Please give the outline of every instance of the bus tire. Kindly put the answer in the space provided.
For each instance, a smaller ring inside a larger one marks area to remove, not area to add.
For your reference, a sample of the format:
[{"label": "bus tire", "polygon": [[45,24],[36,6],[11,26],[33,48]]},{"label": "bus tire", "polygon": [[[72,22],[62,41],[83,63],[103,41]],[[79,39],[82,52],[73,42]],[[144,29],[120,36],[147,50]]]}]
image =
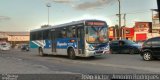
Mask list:
[{"label": "bus tire", "polygon": [[71,49],[73,48],[69,49],[68,57],[73,60],[76,59],[75,53],[73,49]]},{"label": "bus tire", "polygon": [[38,52],[39,50],[39,55],[42,56],[44,56],[43,50],[44,49],[40,48],[39,48]]},{"label": "bus tire", "polygon": [[113,50],[111,48],[110,50],[110,54],[114,54]]}]

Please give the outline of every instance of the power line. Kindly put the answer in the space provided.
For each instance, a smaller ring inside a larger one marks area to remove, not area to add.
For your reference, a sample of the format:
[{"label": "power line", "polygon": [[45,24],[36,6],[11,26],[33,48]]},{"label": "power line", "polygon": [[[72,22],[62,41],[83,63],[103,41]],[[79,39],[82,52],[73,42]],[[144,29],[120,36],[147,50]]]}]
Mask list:
[{"label": "power line", "polygon": [[[124,13],[121,13],[121,15],[126,14],[137,14],[146,13],[150,13],[152,11],[147,10],[149,11],[137,11]],[[106,16],[109,17],[116,17],[118,15],[115,14],[113,15]]]},{"label": "power line", "polygon": [[136,11],[138,12],[134,12],[122,13],[123,14],[136,14],[145,13],[149,13],[151,11]]}]

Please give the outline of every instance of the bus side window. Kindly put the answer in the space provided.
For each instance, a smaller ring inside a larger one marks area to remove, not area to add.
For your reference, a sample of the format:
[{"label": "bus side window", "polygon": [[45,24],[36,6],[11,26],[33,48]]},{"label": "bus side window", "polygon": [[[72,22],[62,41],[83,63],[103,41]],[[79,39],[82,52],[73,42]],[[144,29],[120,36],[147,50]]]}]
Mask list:
[{"label": "bus side window", "polygon": [[31,32],[30,34],[31,36],[30,35],[30,40],[35,40],[35,32]]},{"label": "bus side window", "polygon": [[43,38],[43,33],[41,31],[37,31],[39,32],[36,32],[36,40],[42,40]]},{"label": "bus side window", "polygon": [[49,30],[44,30],[43,33],[43,39],[49,39]]},{"label": "bus side window", "polygon": [[78,27],[76,32],[77,34],[76,33],[77,37],[78,39],[79,37],[80,32],[78,31],[79,29]]},{"label": "bus side window", "polygon": [[70,38],[72,37],[72,33],[71,35],[72,29],[70,25],[68,28],[67,26],[67,37]]},{"label": "bus side window", "polygon": [[66,38],[67,37],[66,28],[64,28],[61,32],[61,36],[62,38]]},{"label": "bus side window", "polygon": [[76,29],[74,28],[72,28],[72,37],[75,38],[76,36]]},{"label": "bus side window", "polygon": [[76,36],[76,32],[74,26],[71,26],[67,28],[67,37],[70,38],[75,38]]},{"label": "bus side window", "polygon": [[[57,37],[58,38],[62,38],[62,35],[60,30],[58,29],[56,29]],[[54,33],[54,35],[55,35],[55,34]]]}]

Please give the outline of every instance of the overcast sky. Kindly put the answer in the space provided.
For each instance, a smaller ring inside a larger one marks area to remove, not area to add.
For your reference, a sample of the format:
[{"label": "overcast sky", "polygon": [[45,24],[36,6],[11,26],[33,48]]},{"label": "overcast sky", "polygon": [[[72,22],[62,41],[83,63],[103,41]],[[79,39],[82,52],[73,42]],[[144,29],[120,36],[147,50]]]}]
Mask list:
[{"label": "overcast sky", "polygon": [[[29,31],[33,29],[39,28],[41,25],[48,24],[48,9],[46,6],[47,3],[50,3],[51,7],[49,8],[50,18],[50,25],[53,25],[60,24],[72,21],[80,20],[85,19],[94,19],[105,20],[108,24],[110,26],[114,26],[112,25],[118,24],[118,17],[115,15],[118,14],[118,0],[0,0],[0,31]],[[126,13],[127,26],[129,27],[133,27],[135,21],[152,21],[151,18],[151,14],[152,14],[150,9],[157,9],[157,5],[156,0],[120,0],[121,2],[121,12],[122,14]],[[122,17],[122,26],[123,24],[123,15]]]}]

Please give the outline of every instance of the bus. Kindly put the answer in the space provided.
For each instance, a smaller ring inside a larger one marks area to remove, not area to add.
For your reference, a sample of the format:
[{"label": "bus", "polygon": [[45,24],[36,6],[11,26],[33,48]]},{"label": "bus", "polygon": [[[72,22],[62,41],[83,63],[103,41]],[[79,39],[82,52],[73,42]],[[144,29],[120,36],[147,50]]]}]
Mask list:
[{"label": "bus", "polygon": [[106,22],[101,20],[78,20],[80,21],[75,21],[68,23],[47,27],[37,29],[33,30],[30,31],[30,45],[31,51],[34,50],[38,51],[39,55],[43,56],[47,54],[60,55],[65,55],[69,57],[71,59],[76,59],[76,57],[88,57],[106,55],[104,54],[109,53],[109,46],[108,41],[109,43],[108,32],[108,27]]}]

